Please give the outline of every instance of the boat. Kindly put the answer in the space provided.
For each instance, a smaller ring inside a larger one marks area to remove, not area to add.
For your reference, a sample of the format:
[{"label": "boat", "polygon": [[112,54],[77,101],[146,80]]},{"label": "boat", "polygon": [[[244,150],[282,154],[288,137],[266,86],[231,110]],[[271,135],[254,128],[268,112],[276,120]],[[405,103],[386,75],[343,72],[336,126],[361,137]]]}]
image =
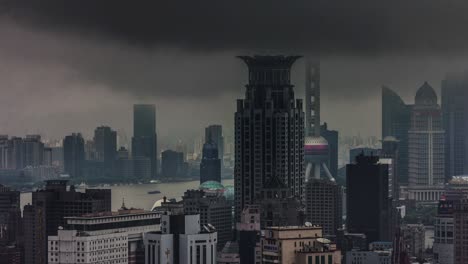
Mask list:
[{"label": "boat", "polygon": [[150,183],[153,184],[157,184],[161,182],[158,180],[151,180]]},{"label": "boat", "polygon": [[157,194],[162,193],[158,190],[153,190],[155,191],[148,191],[148,194]]}]

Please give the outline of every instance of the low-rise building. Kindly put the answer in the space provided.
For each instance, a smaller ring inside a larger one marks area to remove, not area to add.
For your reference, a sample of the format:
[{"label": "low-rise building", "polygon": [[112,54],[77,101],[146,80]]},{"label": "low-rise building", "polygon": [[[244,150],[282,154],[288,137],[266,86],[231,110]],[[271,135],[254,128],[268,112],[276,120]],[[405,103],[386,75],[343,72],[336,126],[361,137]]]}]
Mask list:
[{"label": "low-rise building", "polygon": [[[341,263],[341,252],[337,250],[336,245],[331,243],[329,240],[323,238],[322,227],[308,224],[304,226],[267,227],[263,232],[262,243],[262,257],[263,263],[280,263],[284,264],[301,263],[310,263],[315,264],[328,263],[337,264]],[[330,260],[333,262],[324,262]]]},{"label": "low-rise building", "polygon": [[217,249],[217,233],[214,227],[209,224],[200,229],[200,215],[196,214],[192,215],[176,214],[170,215],[166,214],[161,216],[161,231],[151,232],[146,233],[144,237],[145,255],[145,264],[160,264],[158,263],[170,264],[201,263],[212,264],[216,263]]},{"label": "low-rise building", "polygon": [[392,264],[391,260],[392,258],[392,251],[350,251],[346,253],[346,264]]},{"label": "low-rise building", "polygon": [[49,236],[48,241],[48,263],[58,263],[62,264],[69,263],[141,263],[144,259],[143,234],[147,232],[156,231],[160,230],[160,214],[155,212],[150,212],[139,209],[128,209],[124,207],[117,212],[109,212],[89,214],[78,217],[66,217],[66,227],[60,227],[56,236]]}]

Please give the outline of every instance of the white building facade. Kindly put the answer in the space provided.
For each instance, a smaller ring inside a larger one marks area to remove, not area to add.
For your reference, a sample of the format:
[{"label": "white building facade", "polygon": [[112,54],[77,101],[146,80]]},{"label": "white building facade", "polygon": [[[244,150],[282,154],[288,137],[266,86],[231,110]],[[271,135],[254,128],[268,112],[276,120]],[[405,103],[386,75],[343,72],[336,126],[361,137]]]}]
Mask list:
[{"label": "white building facade", "polygon": [[61,228],[58,232],[58,236],[49,236],[48,241],[48,259],[49,263],[59,264],[76,263],[97,263],[101,264],[122,263],[134,263],[137,259],[138,249],[143,256],[143,234],[147,232],[151,232],[160,230],[160,213],[148,212],[141,210],[124,209],[115,214],[111,212],[88,215],[80,217],[66,217],[67,225],[65,229]]},{"label": "white building facade", "polygon": [[208,226],[204,226],[203,230],[200,230],[200,215],[162,215],[161,220],[161,231],[146,233],[144,237],[145,253],[145,264],[157,264],[161,263],[168,264],[200,263],[209,264],[215,264],[217,253],[216,249],[217,243],[217,233],[213,227]]}]

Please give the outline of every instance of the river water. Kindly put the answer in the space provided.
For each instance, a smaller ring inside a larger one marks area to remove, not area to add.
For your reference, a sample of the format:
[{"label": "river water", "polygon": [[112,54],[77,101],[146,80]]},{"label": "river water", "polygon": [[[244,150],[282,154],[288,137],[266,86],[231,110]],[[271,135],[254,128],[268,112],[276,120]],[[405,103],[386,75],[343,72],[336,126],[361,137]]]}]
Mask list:
[{"label": "river water", "polygon": [[[200,184],[199,181],[191,181],[187,182],[178,182],[154,184],[126,185],[103,187],[98,187],[96,188],[108,189],[112,189],[112,210],[115,211],[121,207],[123,199],[127,208],[133,207],[148,210],[150,210],[155,202],[165,196],[168,198],[174,198],[180,200],[186,190],[191,189],[198,189]],[[21,193],[21,208],[23,208],[25,204],[31,203],[32,198],[32,194],[30,193]],[[233,185],[234,183],[232,179],[228,180],[223,180],[222,183],[224,186]],[[149,191],[155,191],[156,189],[162,193],[156,194],[148,194]],[[77,190],[82,191],[82,189],[77,188]]]}]

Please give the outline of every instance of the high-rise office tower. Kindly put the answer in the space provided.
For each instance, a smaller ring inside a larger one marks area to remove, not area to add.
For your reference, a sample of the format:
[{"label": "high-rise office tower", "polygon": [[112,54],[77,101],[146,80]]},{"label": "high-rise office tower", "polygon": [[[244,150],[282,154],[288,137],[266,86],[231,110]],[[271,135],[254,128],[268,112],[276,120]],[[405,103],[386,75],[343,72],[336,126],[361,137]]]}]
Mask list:
[{"label": "high-rise office tower", "polygon": [[182,178],[187,176],[187,169],[186,164],[184,161],[184,153],[179,152],[171,150],[166,150],[161,153],[161,177],[166,178]]},{"label": "high-rise office tower", "polygon": [[97,160],[104,163],[104,168],[107,173],[112,171],[116,159],[117,145],[117,133],[109,127],[105,126],[100,126],[95,129],[94,134],[94,140],[95,148],[97,156]]},{"label": "high-rise office tower", "polygon": [[368,243],[378,241],[392,241],[391,230],[391,200],[389,197],[388,169],[388,164],[379,164],[379,158],[375,156],[366,156],[362,154],[356,157],[356,163],[347,165],[347,187],[346,191],[347,213],[347,228],[349,233],[362,233],[366,235]]},{"label": "high-rise office tower", "polygon": [[246,86],[246,92],[245,99],[237,100],[237,111],[235,115],[235,205],[236,219],[240,220],[240,214],[247,205],[256,203],[256,199],[260,197],[263,185],[271,180],[273,176],[277,177],[290,189],[292,197],[303,197],[304,170],[303,166],[304,158],[304,114],[302,108],[302,100],[295,99],[293,87],[290,81],[290,73],[292,65],[300,57],[294,56],[241,56],[240,58],[247,64],[249,73],[249,82]]},{"label": "high-rise office tower", "polygon": [[221,125],[211,125],[205,128],[205,143],[211,143],[215,144],[218,150],[218,157],[221,161],[221,165],[223,163],[224,155],[224,139]]},{"label": "high-rise office tower", "polygon": [[468,175],[468,104],[468,73],[464,74],[450,74],[442,83],[442,109],[445,134],[445,167],[447,181],[453,176],[464,175]]},{"label": "high-rise office tower", "polygon": [[330,152],[328,142],[325,138],[320,135],[321,131],[320,120],[320,67],[319,63],[313,63],[309,60],[306,60],[306,75],[305,92],[306,98],[305,102],[306,106],[306,111],[305,116],[306,124],[305,133],[306,133],[304,149],[304,156],[306,169],[305,174],[305,179],[308,180],[312,178],[319,179],[323,173],[330,179],[333,180],[333,176],[329,170],[330,164]]},{"label": "high-rise office tower", "polygon": [[43,264],[48,263],[48,236],[53,236],[57,235],[58,228],[65,225],[67,216],[79,216],[89,213],[111,211],[111,189],[87,189],[84,193],[75,191],[72,185],[67,191],[67,181],[61,180],[51,180],[46,182],[46,188],[32,193],[32,204],[25,206],[23,216],[24,214],[23,227],[24,225],[25,257],[25,263],[32,264]]},{"label": "high-rise office tower", "polygon": [[329,159],[329,168],[330,172],[333,177],[336,177],[338,173],[338,158],[339,132],[335,130],[329,130],[328,128],[328,124],[325,122],[321,127],[321,131],[320,135],[326,139],[328,143]]},{"label": "high-rise office tower", "polygon": [[44,145],[41,141],[41,136],[39,135],[27,135],[25,139],[23,141],[23,154],[24,156],[23,161],[25,166],[39,166],[43,164]]},{"label": "high-rise office tower", "polygon": [[437,216],[435,217],[434,232],[434,244],[433,244],[434,262],[436,264],[454,264],[454,240],[455,236],[454,229],[454,206],[456,201],[443,198],[445,199],[440,200],[438,205]]},{"label": "high-rise office tower", "polygon": [[444,136],[444,131],[442,125],[442,115],[441,110],[437,102],[437,95],[431,86],[426,81],[418,90],[415,97],[415,104],[412,110],[411,121],[411,126],[408,133],[409,137],[409,189],[427,186],[440,185],[445,183],[445,172],[444,163],[445,159]]},{"label": "high-rise office tower", "polygon": [[392,90],[386,87],[382,87],[382,140],[388,136],[394,136],[399,142],[399,153],[397,162],[398,166],[398,170],[397,173],[400,183],[404,184],[408,184],[408,132],[410,128],[411,110],[412,106],[406,105],[399,95]]},{"label": "high-rise office tower", "polygon": [[221,182],[221,161],[218,155],[218,150],[215,143],[204,143],[203,150],[202,159],[200,165],[200,183],[207,181],[214,181]]},{"label": "high-rise office tower", "polygon": [[156,177],[158,172],[157,163],[158,156],[157,149],[156,119],[156,114],[155,105],[147,104],[135,104],[134,107],[134,135],[132,139],[132,157],[142,157],[149,158],[151,163],[151,177]]},{"label": "high-rise office tower", "polygon": [[84,147],[84,140],[81,134],[77,133],[73,133],[73,134],[65,137],[63,141],[64,168],[64,172],[75,178],[81,177],[83,169],[85,156]]}]

